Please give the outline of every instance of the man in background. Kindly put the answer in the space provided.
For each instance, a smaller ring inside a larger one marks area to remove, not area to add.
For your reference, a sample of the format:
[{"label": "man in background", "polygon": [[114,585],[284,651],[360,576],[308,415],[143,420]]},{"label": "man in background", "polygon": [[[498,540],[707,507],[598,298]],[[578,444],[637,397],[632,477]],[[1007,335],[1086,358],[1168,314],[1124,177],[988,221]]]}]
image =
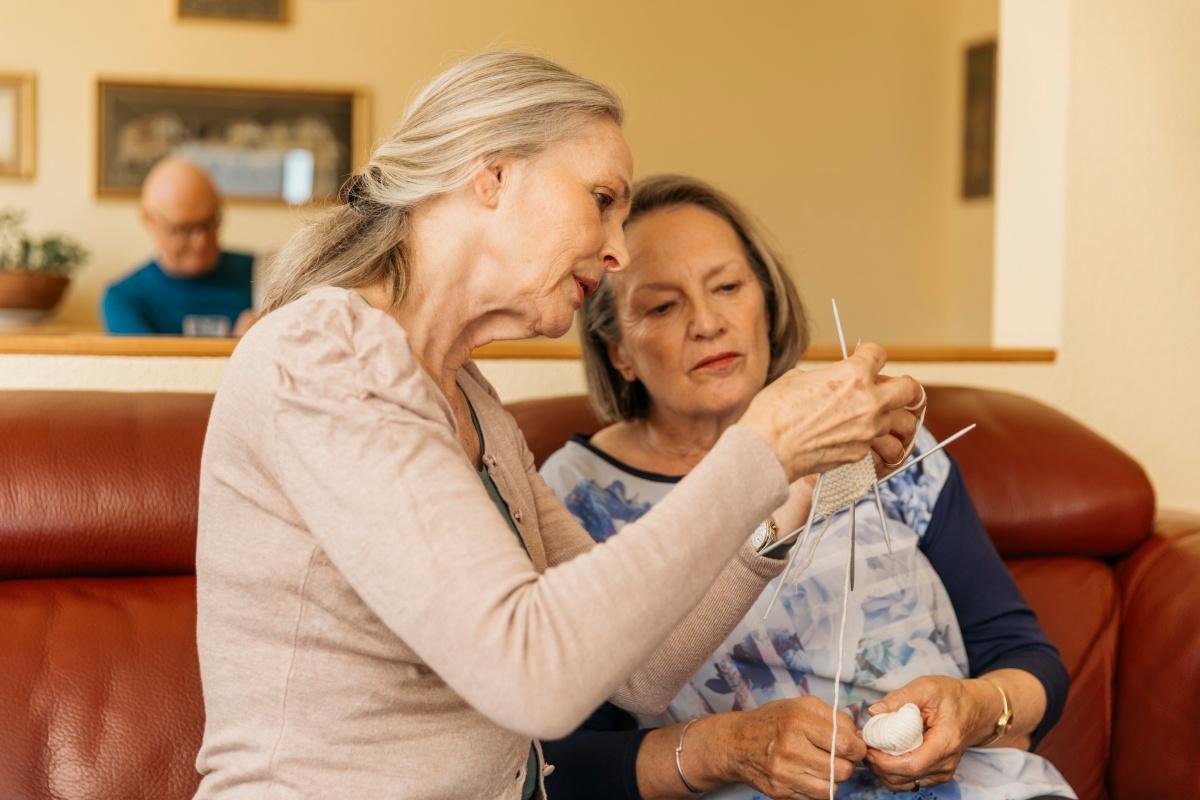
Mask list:
[{"label": "man in background", "polygon": [[209,176],[193,162],[169,155],[153,167],[144,181],[141,200],[141,220],[157,245],[156,257],[106,289],[101,306],[107,331],[119,334],[139,334],[240,335],[253,321],[251,284],[254,260],[252,255],[221,251],[218,238],[221,219],[221,200]]}]

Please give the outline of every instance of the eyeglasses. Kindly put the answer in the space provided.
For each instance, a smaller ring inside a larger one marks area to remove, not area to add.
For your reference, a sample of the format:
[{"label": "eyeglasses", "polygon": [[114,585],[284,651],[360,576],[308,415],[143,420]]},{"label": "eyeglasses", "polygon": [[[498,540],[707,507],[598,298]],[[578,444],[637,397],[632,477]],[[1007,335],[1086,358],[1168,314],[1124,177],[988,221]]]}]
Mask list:
[{"label": "eyeglasses", "polygon": [[153,219],[164,235],[174,240],[182,241],[193,236],[202,237],[215,234],[221,223],[221,217],[218,213],[206,219],[195,222],[177,223],[170,221],[158,214],[152,212]]}]

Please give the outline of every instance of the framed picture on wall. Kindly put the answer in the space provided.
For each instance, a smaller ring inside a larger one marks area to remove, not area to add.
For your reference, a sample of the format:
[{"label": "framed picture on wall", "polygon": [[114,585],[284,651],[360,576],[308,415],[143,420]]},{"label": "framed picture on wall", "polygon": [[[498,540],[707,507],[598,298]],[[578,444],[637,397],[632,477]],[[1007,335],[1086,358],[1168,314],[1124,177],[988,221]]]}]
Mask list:
[{"label": "framed picture on wall", "polygon": [[32,179],[35,171],[36,114],[35,103],[35,78],[29,74],[0,73],[0,178]]},{"label": "framed picture on wall", "polygon": [[98,80],[96,186],[98,197],[135,196],[152,165],[167,154],[183,155],[207,170],[226,199],[294,204],[325,201],[334,197],[347,176],[366,159],[369,131],[366,93],[360,90],[206,85],[105,79]]},{"label": "framed picture on wall", "polygon": [[993,179],[996,83],[996,40],[967,47],[965,62],[965,96],[963,132],[962,191],[963,198],[979,198],[992,196]]},{"label": "framed picture on wall", "polygon": [[177,12],[180,19],[213,19],[270,22],[284,23],[288,21],[288,0],[177,0]]}]

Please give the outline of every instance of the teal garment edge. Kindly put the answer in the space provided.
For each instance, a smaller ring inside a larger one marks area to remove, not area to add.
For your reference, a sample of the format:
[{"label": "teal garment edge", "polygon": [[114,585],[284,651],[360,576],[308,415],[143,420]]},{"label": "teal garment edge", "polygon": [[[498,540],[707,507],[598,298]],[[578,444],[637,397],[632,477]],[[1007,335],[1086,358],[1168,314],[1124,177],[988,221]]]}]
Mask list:
[{"label": "teal garment edge", "polygon": [[[489,496],[524,549],[525,546],[507,503],[499,491],[486,466],[482,465],[477,472]],[[538,790],[538,777],[540,769],[536,748],[531,745],[527,763],[526,775],[522,790],[522,800],[530,800]],[[483,433],[474,409],[468,398],[467,403],[477,436],[481,455],[485,450],[485,442]]]}]

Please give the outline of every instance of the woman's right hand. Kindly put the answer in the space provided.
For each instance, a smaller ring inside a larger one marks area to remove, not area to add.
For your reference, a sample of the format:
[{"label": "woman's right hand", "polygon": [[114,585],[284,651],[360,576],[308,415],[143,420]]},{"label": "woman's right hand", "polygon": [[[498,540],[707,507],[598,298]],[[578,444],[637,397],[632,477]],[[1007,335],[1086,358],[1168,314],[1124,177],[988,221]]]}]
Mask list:
[{"label": "woman's right hand", "polygon": [[790,481],[811,473],[819,473],[860,460],[871,452],[872,442],[888,436],[895,427],[894,413],[918,402],[922,395],[919,384],[910,377],[890,378],[878,375],[886,362],[886,352],[875,343],[863,343],[845,360],[811,371],[792,369],[759,392],[739,421],[763,437],[773,448]]},{"label": "woman's right hand", "polygon": [[[726,715],[727,781],[745,783],[772,798],[828,798],[832,720],[830,706],[816,697],[806,696],[772,702],[749,711]],[[867,748],[850,717],[839,710],[837,750],[834,773],[835,781],[842,782],[851,776],[855,763],[866,758]]]},{"label": "woman's right hand", "polygon": [[[831,707],[816,697],[806,696],[771,702],[751,710],[720,713],[696,719],[684,737],[683,724],[651,731],[644,739],[637,755],[637,781],[640,795],[648,800],[674,800],[693,796],[680,779],[674,749],[682,737],[685,743],[678,762],[692,787],[705,792],[732,785],[745,784],[772,798],[820,800],[828,797],[832,724]],[[837,757],[834,762],[834,780],[840,782],[849,779],[856,764],[866,758],[868,750],[850,716],[838,711]]]}]

